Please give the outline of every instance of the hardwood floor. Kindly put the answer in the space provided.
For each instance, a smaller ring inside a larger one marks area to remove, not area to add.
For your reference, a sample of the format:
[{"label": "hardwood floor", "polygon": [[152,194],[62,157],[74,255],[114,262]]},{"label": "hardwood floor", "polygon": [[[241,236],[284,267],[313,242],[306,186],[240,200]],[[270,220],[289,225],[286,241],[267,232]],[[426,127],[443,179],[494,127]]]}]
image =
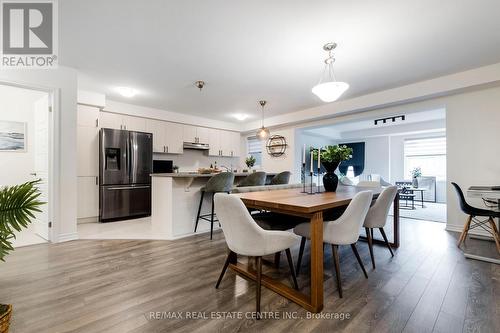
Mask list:
[{"label": "hardwood floor", "polygon": [[[274,332],[324,332],[328,331],[375,332],[500,332],[500,266],[465,259],[455,245],[457,234],[445,232],[444,224],[402,219],[402,244],[392,259],[386,247],[374,245],[377,269],[372,271],[367,244],[359,242],[358,249],[370,277],[366,280],[349,247],[340,247],[340,261],[343,289],[343,299],[338,297],[329,246],[325,248],[325,305],[322,315],[349,314],[349,319],[307,319],[307,311],[262,287],[262,311],[276,312],[281,319],[185,319],[186,312],[194,312],[192,316],[210,315],[211,311],[255,311],[255,287],[229,270],[217,291],[214,287],[227,253],[222,233],[216,233],[212,242],[206,234],[176,241],[100,240],[81,240],[58,244],[43,244],[20,248],[7,258],[7,263],[0,263],[0,302],[14,304],[12,332],[213,332],[257,331]],[[278,271],[271,265],[264,266],[264,272],[291,284],[285,256]],[[307,291],[309,268],[309,254],[307,245],[298,285]],[[469,249],[477,247],[494,247],[493,243],[467,240],[466,245]],[[165,319],[165,313],[181,313],[184,319]],[[151,318],[150,312],[159,312],[160,319]],[[292,252],[295,262],[298,252],[298,243]],[[304,319],[283,318],[286,313]],[[247,258],[238,258],[245,263]]]}]

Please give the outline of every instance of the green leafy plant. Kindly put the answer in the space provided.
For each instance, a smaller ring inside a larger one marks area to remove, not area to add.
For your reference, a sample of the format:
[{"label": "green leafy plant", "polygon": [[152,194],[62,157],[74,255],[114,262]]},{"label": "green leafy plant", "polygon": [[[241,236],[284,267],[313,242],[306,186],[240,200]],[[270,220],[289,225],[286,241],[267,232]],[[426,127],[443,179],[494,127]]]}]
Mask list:
[{"label": "green leafy plant", "polygon": [[414,167],[416,168],[412,169],[410,173],[413,179],[414,178],[421,177],[422,175],[422,171],[420,167]]},{"label": "green leafy plant", "polygon": [[34,220],[36,211],[41,213],[40,206],[46,203],[39,200],[40,193],[37,186],[41,180],[37,180],[14,186],[8,186],[0,189],[0,260],[5,262],[4,258],[9,252],[14,250],[12,242],[15,237],[14,231],[19,232]]},{"label": "green leafy plant", "polygon": [[248,156],[245,160],[245,164],[246,164],[248,168],[252,168],[255,165],[256,161],[255,157],[253,156]]},{"label": "green leafy plant", "polygon": [[[321,149],[321,161],[328,162],[341,162],[352,158],[353,149],[345,145],[339,146],[341,145],[329,145]],[[318,149],[310,149],[314,152],[313,157],[315,161],[319,158],[317,153]]]}]

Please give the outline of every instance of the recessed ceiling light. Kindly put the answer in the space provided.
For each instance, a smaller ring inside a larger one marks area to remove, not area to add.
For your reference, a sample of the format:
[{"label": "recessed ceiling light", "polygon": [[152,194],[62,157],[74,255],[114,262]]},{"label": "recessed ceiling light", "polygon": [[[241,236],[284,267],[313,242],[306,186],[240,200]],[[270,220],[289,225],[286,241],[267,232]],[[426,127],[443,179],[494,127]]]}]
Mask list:
[{"label": "recessed ceiling light", "polygon": [[130,98],[135,96],[137,94],[137,90],[129,87],[117,87],[116,90],[119,93],[124,97]]},{"label": "recessed ceiling light", "polygon": [[237,113],[233,115],[233,117],[240,121],[242,121],[246,120],[249,116],[250,115],[239,113]]}]

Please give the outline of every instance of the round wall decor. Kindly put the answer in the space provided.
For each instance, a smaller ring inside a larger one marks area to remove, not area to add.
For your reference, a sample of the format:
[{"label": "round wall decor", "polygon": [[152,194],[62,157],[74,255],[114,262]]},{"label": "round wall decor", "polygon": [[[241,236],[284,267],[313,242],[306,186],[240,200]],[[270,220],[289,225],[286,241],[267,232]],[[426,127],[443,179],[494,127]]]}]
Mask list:
[{"label": "round wall decor", "polygon": [[286,150],[287,145],[285,137],[284,137],[280,135],[272,135],[268,140],[266,144],[266,149],[269,155],[273,156],[274,157],[278,157],[284,154]]}]

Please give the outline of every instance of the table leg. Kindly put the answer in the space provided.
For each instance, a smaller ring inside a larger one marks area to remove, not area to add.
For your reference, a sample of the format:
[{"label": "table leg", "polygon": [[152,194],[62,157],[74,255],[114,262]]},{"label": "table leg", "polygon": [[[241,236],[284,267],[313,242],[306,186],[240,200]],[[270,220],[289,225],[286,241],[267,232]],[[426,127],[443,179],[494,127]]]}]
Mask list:
[{"label": "table leg", "polygon": [[318,312],[322,311],[324,298],[323,291],[323,215],[321,211],[312,216],[310,225],[311,231],[311,306],[313,310],[312,312]]}]

